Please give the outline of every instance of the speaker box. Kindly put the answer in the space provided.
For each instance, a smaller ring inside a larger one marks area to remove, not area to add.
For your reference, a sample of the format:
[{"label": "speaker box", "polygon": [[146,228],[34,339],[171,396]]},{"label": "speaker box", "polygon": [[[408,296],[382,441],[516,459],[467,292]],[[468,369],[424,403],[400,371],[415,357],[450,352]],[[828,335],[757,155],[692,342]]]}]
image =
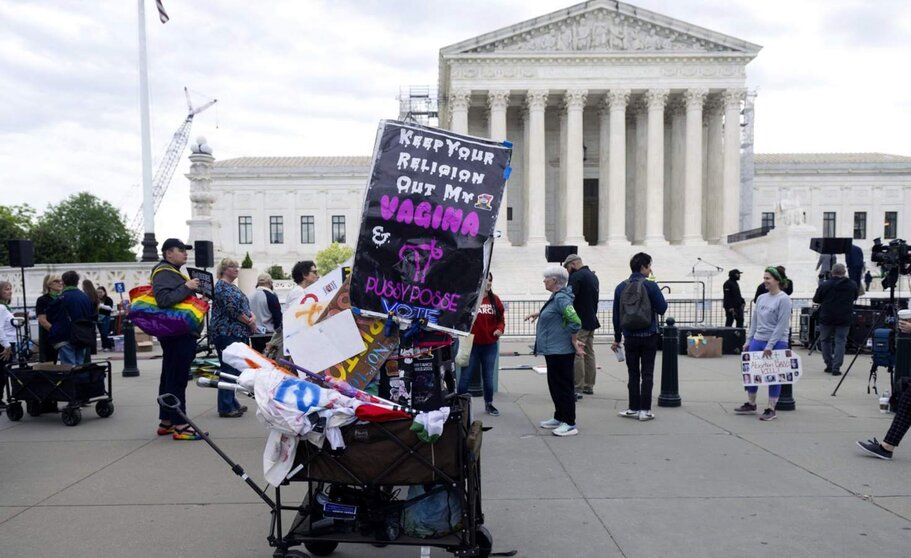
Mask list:
[{"label": "speaker box", "polygon": [[20,267],[18,268],[34,267],[35,263],[34,258],[34,249],[32,240],[8,240],[7,244],[9,255],[9,262],[10,267]]},{"label": "speaker box", "polygon": [[572,254],[578,254],[578,246],[574,245],[549,245],[545,247],[545,253],[546,261],[562,264],[566,257]]},{"label": "speaker box", "polygon": [[687,337],[697,335],[722,337],[722,354],[740,354],[742,348],[745,343],[745,329],[733,327],[697,327],[683,326],[678,328],[678,354],[683,355],[687,355]]},{"label": "speaker box", "polygon": [[211,241],[198,240],[194,242],[194,248],[195,266],[198,268],[210,268],[214,267],[214,251],[213,242]]},{"label": "speaker box", "polygon": [[847,254],[850,252],[853,242],[851,238],[847,237],[841,238],[811,238],[810,245],[810,249],[821,254]]}]

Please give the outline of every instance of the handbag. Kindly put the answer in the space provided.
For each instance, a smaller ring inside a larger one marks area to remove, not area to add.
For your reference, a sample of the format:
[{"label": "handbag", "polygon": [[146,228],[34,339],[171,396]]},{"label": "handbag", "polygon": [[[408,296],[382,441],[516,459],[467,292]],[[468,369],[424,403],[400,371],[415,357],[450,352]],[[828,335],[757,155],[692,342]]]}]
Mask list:
[{"label": "handbag", "polygon": [[76,348],[88,348],[96,345],[96,327],[94,321],[87,319],[81,319],[73,320],[65,306],[65,301],[60,301],[64,306],[64,310],[70,322],[70,330],[69,343]]},{"label": "handbag", "polygon": [[[152,285],[142,285],[129,290],[130,306],[128,316],[132,323],[148,334],[157,337],[171,337],[181,335],[198,333],[202,328],[210,305],[204,300],[192,295],[172,307],[163,308],[159,306],[155,298]],[[167,268],[158,268],[152,275],[152,279],[159,272],[163,271],[180,272]]]}]

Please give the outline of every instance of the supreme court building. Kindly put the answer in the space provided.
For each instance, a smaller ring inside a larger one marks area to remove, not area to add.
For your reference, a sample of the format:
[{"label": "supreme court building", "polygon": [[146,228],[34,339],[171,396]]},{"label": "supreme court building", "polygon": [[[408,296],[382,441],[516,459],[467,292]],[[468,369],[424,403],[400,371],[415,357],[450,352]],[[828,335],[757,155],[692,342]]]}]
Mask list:
[{"label": "supreme court building", "polygon": [[[458,132],[514,142],[511,175],[497,225],[503,236],[495,243],[494,272],[508,273],[514,292],[535,292],[544,245],[575,245],[587,263],[600,270],[602,283],[626,277],[624,261],[642,245],[664,264],[666,280],[682,279],[697,258],[761,276],[765,254],[784,264],[778,245],[786,240],[782,225],[803,227],[801,235],[850,236],[867,251],[875,236],[902,237],[902,218],[911,213],[911,157],[878,154],[752,154],[752,97],[746,90],[746,65],[760,53],[760,46],[620,2],[592,0],[440,49],[439,56],[439,124]],[[244,157],[219,161],[197,149],[192,155],[190,240],[213,240],[217,254],[242,258],[248,251],[259,269],[312,258],[334,240],[354,246],[371,162],[366,153],[342,157]],[[738,242],[737,232],[775,226],[780,234]],[[796,282],[809,288],[816,275]]]}]

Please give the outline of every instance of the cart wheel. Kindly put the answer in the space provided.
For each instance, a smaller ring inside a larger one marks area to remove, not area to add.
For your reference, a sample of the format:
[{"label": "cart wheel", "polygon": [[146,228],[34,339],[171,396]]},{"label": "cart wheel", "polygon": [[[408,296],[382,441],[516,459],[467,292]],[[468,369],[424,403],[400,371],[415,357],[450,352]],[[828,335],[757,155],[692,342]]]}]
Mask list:
[{"label": "cart wheel", "polygon": [[22,405],[20,402],[8,404],[7,411],[7,415],[9,420],[15,422],[20,420],[23,416],[23,410]]},{"label": "cart wheel", "polygon": [[103,400],[96,403],[96,407],[95,409],[98,416],[102,418],[108,418],[113,414],[114,410],[114,406],[112,401],[108,400]]},{"label": "cart wheel", "polygon": [[492,550],[492,536],[485,526],[479,526],[476,531],[476,539],[479,549],[479,558],[488,558]]},{"label": "cart wheel", "polygon": [[62,411],[62,419],[63,423],[67,426],[76,426],[81,422],[82,418],[82,414],[79,408],[69,408]]},{"label": "cart wheel", "polygon": [[332,541],[319,541],[315,542],[308,542],[304,544],[305,548],[311,553],[317,556],[327,556],[333,553],[339,543]]},{"label": "cart wheel", "polygon": [[37,401],[26,401],[26,411],[30,417],[39,417],[42,413],[42,406],[41,402]]},{"label": "cart wheel", "polygon": [[282,558],[310,558],[308,554],[295,550],[290,550],[282,554]]}]

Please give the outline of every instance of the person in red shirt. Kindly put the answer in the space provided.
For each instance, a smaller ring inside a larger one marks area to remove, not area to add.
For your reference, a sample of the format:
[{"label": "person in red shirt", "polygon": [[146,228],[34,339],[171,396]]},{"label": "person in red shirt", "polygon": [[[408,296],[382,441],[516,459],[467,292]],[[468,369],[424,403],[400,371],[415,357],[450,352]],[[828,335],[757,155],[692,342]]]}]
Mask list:
[{"label": "person in red shirt", "polygon": [[457,390],[459,394],[467,393],[471,379],[480,366],[486,412],[493,416],[498,416],[499,412],[492,404],[494,387],[493,382],[494,370],[498,353],[498,341],[505,329],[505,310],[502,302],[498,296],[494,294],[491,288],[493,277],[489,272],[486,293],[478,310],[471,332],[474,338],[468,366],[462,370]]}]

